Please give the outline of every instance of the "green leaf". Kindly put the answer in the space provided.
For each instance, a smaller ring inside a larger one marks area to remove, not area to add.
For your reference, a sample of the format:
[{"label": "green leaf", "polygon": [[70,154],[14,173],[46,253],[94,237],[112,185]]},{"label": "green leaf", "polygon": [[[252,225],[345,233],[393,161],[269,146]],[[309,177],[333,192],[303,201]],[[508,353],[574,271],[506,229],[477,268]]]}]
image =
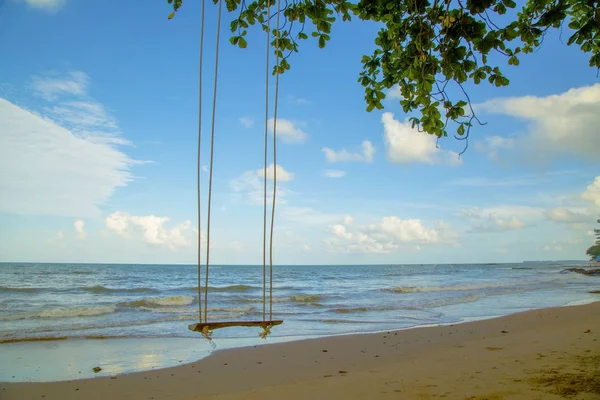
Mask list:
[{"label": "green leaf", "polygon": [[319,48],[324,48],[326,44],[325,38],[322,34],[319,38],[318,43]]},{"label": "green leaf", "polygon": [[242,37],[240,37],[239,40],[238,44],[240,48],[245,49],[247,47],[247,43],[245,39]]}]

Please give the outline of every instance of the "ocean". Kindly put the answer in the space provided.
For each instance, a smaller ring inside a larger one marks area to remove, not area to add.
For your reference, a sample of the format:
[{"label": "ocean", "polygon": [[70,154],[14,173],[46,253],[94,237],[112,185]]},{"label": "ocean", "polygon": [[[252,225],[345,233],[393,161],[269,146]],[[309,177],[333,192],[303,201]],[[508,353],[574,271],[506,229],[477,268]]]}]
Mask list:
[{"label": "ocean", "polygon": [[[380,265],[275,266],[273,280],[273,319],[284,319],[283,324],[273,328],[267,341],[281,341],[330,335],[373,332],[427,325],[448,324],[487,318],[538,308],[579,304],[600,300],[600,295],[588,292],[600,289],[600,278],[563,271],[569,267],[583,264],[529,262],[516,264]],[[43,339],[101,339],[105,346],[118,339],[161,338],[168,341],[177,338],[201,338],[200,334],[188,330],[188,325],[198,321],[197,269],[194,265],[41,264],[3,263],[0,267],[0,351],[17,342],[21,345],[32,344]],[[210,268],[208,315],[209,321],[262,320],[262,266],[237,266],[217,265]],[[244,338],[257,338],[261,328],[227,328],[214,331],[214,343],[227,342],[229,347],[242,343]]]}]

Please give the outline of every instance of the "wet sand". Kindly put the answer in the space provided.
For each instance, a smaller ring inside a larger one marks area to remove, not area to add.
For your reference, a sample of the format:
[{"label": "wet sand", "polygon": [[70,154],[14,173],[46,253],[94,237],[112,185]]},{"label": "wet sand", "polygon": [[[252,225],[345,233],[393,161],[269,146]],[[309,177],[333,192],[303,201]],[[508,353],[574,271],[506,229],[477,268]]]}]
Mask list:
[{"label": "wet sand", "polygon": [[370,334],[340,336],[219,351],[198,362],[165,369],[107,377],[61,382],[39,383],[0,383],[0,400],[32,399],[59,400],[82,399],[311,399],[467,399],[471,400],[528,399],[600,399],[600,301],[592,304],[530,311],[499,318],[441,327],[430,327]]}]

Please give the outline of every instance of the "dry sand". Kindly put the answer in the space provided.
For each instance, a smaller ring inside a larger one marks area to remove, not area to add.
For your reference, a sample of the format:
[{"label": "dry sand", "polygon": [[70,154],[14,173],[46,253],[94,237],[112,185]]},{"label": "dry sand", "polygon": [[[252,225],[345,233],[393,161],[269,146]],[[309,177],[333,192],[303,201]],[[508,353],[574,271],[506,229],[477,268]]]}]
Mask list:
[{"label": "dry sand", "polygon": [[290,399],[468,399],[472,400],[527,399],[600,399],[600,302],[592,304],[530,311],[500,318],[441,327],[421,328],[392,332],[341,336],[220,351],[198,362],[171,368],[104,378],[48,383],[0,383],[0,400],[55,399],[59,400],[130,399]]}]

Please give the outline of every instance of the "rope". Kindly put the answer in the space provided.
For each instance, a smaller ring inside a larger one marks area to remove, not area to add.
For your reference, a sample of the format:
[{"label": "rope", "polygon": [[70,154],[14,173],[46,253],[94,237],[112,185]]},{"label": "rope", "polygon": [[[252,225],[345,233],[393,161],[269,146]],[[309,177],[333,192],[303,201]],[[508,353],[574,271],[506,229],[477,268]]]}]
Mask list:
[{"label": "rope", "polygon": [[214,148],[215,123],[217,88],[218,76],[219,56],[220,28],[221,24],[222,4],[223,0],[219,0],[216,41],[215,64],[214,84],[213,91],[212,122],[211,129],[210,165],[209,170],[208,206],[207,213],[207,238],[206,261],[205,293],[204,312],[204,321],[207,322],[208,285],[210,254],[210,236],[211,214],[212,186],[213,170]]},{"label": "rope", "polygon": [[[204,322],[208,322],[207,314],[209,269],[210,261],[210,246],[212,191],[214,152],[215,123],[219,59],[220,32],[222,12],[222,0],[219,0],[216,41],[215,60],[215,68],[213,94],[210,155],[208,198],[206,252],[206,269],[204,287]],[[202,78],[205,11],[205,0],[202,0],[201,7],[202,14],[201,18],[199,68],[199,96],[197,166],[198,241],[198,312],[200,323],[202,320],[201,269],[201,149],[202,127]],[[266,41],[267,48],[266,55],[266,69],[265,78],[266,82],[265,99],[265,134],[264,157],[264,191],[263,224],[263,322],[266,318],[266,269],[267,203],[267,164],[268,142],[269,86],[270,17],[268,18]],[[273,285],[273,238],[277,180],[276,138],[279,85],[279,71],[276,75],[273,131],[274,173],[273,182],[273,202],[270,227],[269,256],[269,317],[272,321]],[[263,332],[258,336],[265,338],[270,332],[272,324],[263,326]],[[205,326],[201,333],[206,338],[210,340],[213,332]],[[276,39],[276,67],[279,63],[279,34]],[[278,0],[276,23],[279,27],[281,4]]]},{"label": "rope", "polygon": [[[276,198],[277,180],[277,122],[278,101],[279,87],[279,73],[278,69],[276,75],[274,108],[273,145],[274,173],[273,196],[273,200],[270,231],[270,320],[272,320],[272,308],[273,300],[272,296],[273,266],[273,239],[274,223]],[[279,41],[280,35],[279,31],[276,40],[276,66],[279,66]],[[277,0],[277,12],[276,25],[279,29],[280,12],[281,8],[281,0]]]},{"label": "rope", "polygon": [[264,187],[263,220],[263,321],[265,321],[266,315],[266,246],[267,224],[267,164],[268,142],[268,128],[269,106],[269,64],[270,42],[270,18],[267,18],[266,47],[265,87],[266,85],[265,96],[265,121],[264,144]]},{"label": "rope", "polygon": [[205,0],[202,0],[201,5],[201,18],[199,68],[199,91],[198,132],[197,155],[197,199],[198,233],[197,265],[198,293],[198,307],[199,323],[202,319],[201,282],[201,148],[202,126],[202,88],[203,54],[204,32],[205,8]]}]

